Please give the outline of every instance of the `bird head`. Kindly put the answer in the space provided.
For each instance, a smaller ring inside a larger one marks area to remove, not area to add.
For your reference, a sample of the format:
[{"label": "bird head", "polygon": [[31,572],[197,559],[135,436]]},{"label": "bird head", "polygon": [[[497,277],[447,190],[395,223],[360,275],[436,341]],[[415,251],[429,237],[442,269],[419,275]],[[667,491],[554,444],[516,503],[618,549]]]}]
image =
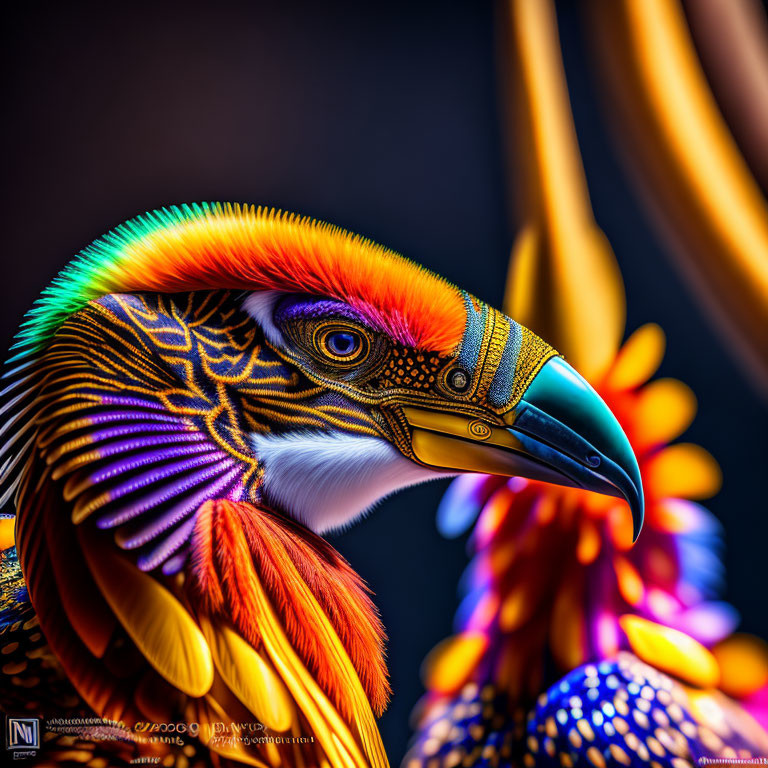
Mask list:
[{"label": "bird head", "polygon": [[[222,446],[255,466],[247,495],[320,533],[349,524],[381,498],[398,489],[422,481],[465,472],[526,477],[624,497],[630,504],[637,536],[643,517],[642,487],[637,462],[623,430],[600,397],[556,351],[528,329],[464,291],[392,251],[328,225],[260,209],[213,205],[169,209],[128,223],[86,249],[50,287],[25,323],[18,342],[20,361],[47,346],[61,324],[89,302],[136,325],[177,379],[200,383],[200,395],[227,417],[206,417]],[[169,339],[181,336],[194,339],[182,347]],[[185,412],[171,394],[163,402]],[[225,298],[210,302],[214,291],[225,292]],[[197,298],[174,299],[191,290]]]},{"label": "bird head", "polygon": [[[290,424],[251,437],[264,469],[263,492],[266,500],[319,532],[347,524],[379,499],[404,486],[460,472],[516,475],[623,497],[629,501],[637,534],[642,520],[642,492],[637,464],[626,437],[605,404],[580,375],[540,338],[505,315],[404,260],[399,260],[399,285],[390,286],[390,295],[337,296],[273,291],[251,293],[244,301],[245,310],[256,320],[274,351],[296,372],[319,387],[319,395],[306,408],[333,407],[333,428],[312,428],[312,419],[302,422],[300,412]],[[429,290],[436,305],[426,309],[422,296],[408,307],[412,275]],[[386,311],[396,289],[403,293],[397,312]]]}]

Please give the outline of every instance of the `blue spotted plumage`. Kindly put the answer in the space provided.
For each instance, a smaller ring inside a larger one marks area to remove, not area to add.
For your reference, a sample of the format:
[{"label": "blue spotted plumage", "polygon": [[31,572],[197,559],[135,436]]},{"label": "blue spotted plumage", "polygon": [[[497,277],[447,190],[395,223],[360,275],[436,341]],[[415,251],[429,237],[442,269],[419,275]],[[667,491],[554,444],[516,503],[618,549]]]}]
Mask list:
[{"label": "blue spotted plumage", "polygon": [[591,767],[652,765],[656,768],[683,768],[699,764],[702,759],[749,759],[765,755],[768,748],[764,732],[740,712],[735,718],[736,706],[720,692],[695,690],[679,683],[628,653],[622,653],[617,659],[579,667],[541,696],[531,714],[527,730],[525,766],[546,768],[566,765]]},{"label": "blue spotted plumage", "polygon": [[556,768],[608,768],[614,766],[649,766],[653,768],[691,768],[703,764],[700,760],[747,759],[768,756],[768,740],[761,728],[721,692],[695,690],[679,683],[628,653],[623,653],[613,660],[580,666],[542,694],[527,713],[511,705],[509,697],[489,685],[467,684],[454,699],[432,707],[430,720],[424,723],[405,761],[404,768]]}]

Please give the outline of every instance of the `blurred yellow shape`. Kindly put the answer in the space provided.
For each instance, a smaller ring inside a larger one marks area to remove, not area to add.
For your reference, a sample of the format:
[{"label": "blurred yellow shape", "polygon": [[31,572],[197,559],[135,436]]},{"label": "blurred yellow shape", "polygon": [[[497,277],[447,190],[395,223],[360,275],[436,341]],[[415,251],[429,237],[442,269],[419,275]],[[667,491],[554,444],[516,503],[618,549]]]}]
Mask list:
[{"label": "blurred yellow shape", "polygon": [[746,698],[768,684],[768,644],[760,638],[746,634],[734,634],[717,644],[712,651],[720,667],[721,675],[720,687],[726,694],[739,699]]},{"label": "blurred yellow shape", "polygon": [[589,565],[596,559],[600,552],[602,541],[601,534],[593,523],[588,519],[583,519],[579,527],[579,538],[576,551],[577,559],[581,565]]},{"label": "blurred yellow shape", "polygon": [[539,604],[545,584],[541,578],[534,577],[521,582],[504,598],[499,611],[498,624],[501,630],[507,632],[514,631],[529,620]]},{"label": "blurred yellow shape", "polygon": [[0,520],[0,552],[15,545],[15,518],[5,518]]},{"label": "blurred yellow shape", "polygon": [[637,616],[626,614],[619,619],[619,624],[626,635],[633,652],[643,661],[688,683],[701,688],[712,688],[718,685],[720,674],[719,667],[714,655],[696,640],[684,633]]},{"label": "blurred yellow shape", "polygon": [[634,415],[639,438],[645,446],[657,443],[666,443],[676,438],[689,427],[694,417],[696,410],[696,399],[691,389],[681,381],[674,379],[658,379],[648,384],[642,391],[637,402]]},{"label": "blurred yellow shape", "polygon": [[616,575],[618,588],[621,595],[628,604],[632,605],[636,605],[640,603],[644,596],[644,588],[642,579],[633,565],[624,557],[618,556],[614,558],[614,568]]},{"label": "blurred yellow shape", "polygon": [[720,468],[710,453],[700,446],[688,443],[680,443],[666,447],[650,460],[645,470],[645,483],[660,497],[668,496],[695,499],[704,499],[713,496],[720,490],[722,479]]},{"label": "blurred yellow shape", "polygon": [[601,376],[612,362],[624,332],[625,302],[622,278],[610,246],[594,221],[570,109],[553,6],[545,0],[511,0],[507,5],[510,38],[509,49],[516,58],[515,78],[508,101],[522,112],[518,116],[529,145],[517,142],[526,175],[524,225],[514,247],[508,278],[505,311],[552,343],[588,380]]},{"label": "blurred yellow shape", "polygon": [[611,89],[608,104],[612,114],[621,111],[620,139],[628,142],[626,156],[643,187],[649,207],[659,219],[660,230],[684,268],[684,274],[707,302],[708,315],[717,329],[728,331],[728,345],[751,365],[751,382],[768,386],[768,204],[727,128],[701,69],[681,4],[675,0],[618,0],[606,4],[592,0],[592,16],[602,54],[601,73]]},{"label": "blurred yellow shape", "polygon": [[764,302],[768,305],[768,265],[765,260],[768,249],[768,222],[764,200],[728,130],[712,97],[696,56],[681,7],[675,0],[624,0],[639,66],[661,131],[673,154],[678,170],[684,173],[692,192],[703,207],[705,216],[715,225],[730,255],[744,271],[744,276],[762,295]]},{"label": "blurred yellow shape", "polygon": [[432,649],[424,661],[423,674],[425,685],[429,690],[442,694],[450,694],[458,691],[471,675],[487,649],[488,639],[483,633],[468,631],[445,639]]},{"label": "blurred yellow shape", "polygon": [[609,511],[607,520],[609,533],[612,545],[621,551],[626,551],[632,548],[633,544],[633,534],[631,517],[627,513],[627,508],[625,503],[619,503],[612,506]]},{"label": "blurred yellow shape", "polygon": [[582,569],[574,569],[572,573],[562,582],[554,599],[549,630],[549,642],[555,660],[563,669],[573,669],[586,661],[584,654],[586,628],[582,606],[584,585],[583,580],[584,573]]},{"label": "blurred yellow shape", "polygon": [[654,323],[650,323],[640,327],[626,341],[619,352],[606,380],[607,386],[617,390],[634,388],[646,382],[657,370],[664,355],[666,343],[665,335],[661,327]]},{"label": "blurred yellow shape", "polygon": [[697,51],[703,63],[708,82],[724,115],[751,169],[764,189],[768,189],[768,110],[764,109],[768,101],[768,20],[762,0],[706,0],[706,2],[687,3],[685,7],[686,17],[691,27]]},{"label": "blurred yellow shape", "polygon": [[491,497],[476,525],[473,535],[478,538],[480,544],[489,540],[495,535],[506,518],[509,511],[510,501],[513,495],[512,491],[505,485]]}]

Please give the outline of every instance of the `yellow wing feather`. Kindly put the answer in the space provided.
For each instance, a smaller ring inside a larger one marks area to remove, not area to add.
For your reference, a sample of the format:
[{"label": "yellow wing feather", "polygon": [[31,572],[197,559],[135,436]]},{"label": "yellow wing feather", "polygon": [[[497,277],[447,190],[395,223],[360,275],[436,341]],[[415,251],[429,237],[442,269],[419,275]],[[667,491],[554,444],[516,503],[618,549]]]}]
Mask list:
[{"label": "yellow wing feather", "polygon": [[213,664],[210,650],[202,633],[192,617],[177,599],[154,578],[142,572],[127,561],[113,549],[107,547],[90,536],[83,526],[78,529],[80,543],[90,570],[98,586],[117,618],[133,641],[152,666],[169,682],[184,693],[197,697],[203,696],[211,687],[213,680]]},{"label": "yellow wing feather", "polygon": [[214,626],[206,616],[200,616],[200,625],[211,649],[215,666],[227,686],[258,720],[271,730],[279,732],[288,731],[296,722],[295,707],[288,691],[274,670],[249,643],[228,626]]}]

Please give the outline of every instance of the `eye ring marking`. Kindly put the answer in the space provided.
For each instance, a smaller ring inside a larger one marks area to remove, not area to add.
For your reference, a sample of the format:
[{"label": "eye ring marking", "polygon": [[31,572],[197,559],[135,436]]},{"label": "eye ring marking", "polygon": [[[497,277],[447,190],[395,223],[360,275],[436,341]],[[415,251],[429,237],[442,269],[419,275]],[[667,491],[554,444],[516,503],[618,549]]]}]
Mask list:
[{"label": "eye ring marking", "polygon": [[454,367],[445,375],[445,382],[448,387],[455,392],[461,394],[467,391],[471,382],[471,378],[469,373],[461,367]]},{"label": "eye ring marking", "polygon": [[365,333],[348,326],[335,323],[318,327],[313,335],[313,346],[322,359],[342,367],[357,365],[368,358],[371,346],[371,341]]}]

